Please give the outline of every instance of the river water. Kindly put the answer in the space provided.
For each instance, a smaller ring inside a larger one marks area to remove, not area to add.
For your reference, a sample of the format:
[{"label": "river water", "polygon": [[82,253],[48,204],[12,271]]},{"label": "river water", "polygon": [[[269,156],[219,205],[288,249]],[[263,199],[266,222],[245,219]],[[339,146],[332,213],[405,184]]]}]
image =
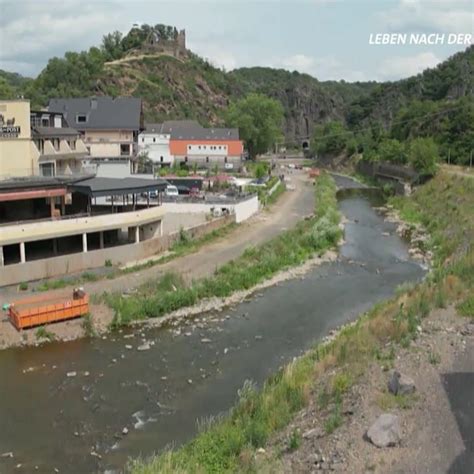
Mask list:
[{"label": "river water", "polygon": [[[251,299],[223,312],[207,314],[183,323],[178,334],[175,328],[150,328],[110,335],[105,339],[84,340],[2,351],[0,357],[0,453],[13,452],[13,458],[0,456],[0,472],[53,472],[82,473],[112,471],[120,472],[129,457],[147,456],[171,444],[177,445],[191,438],[198,430],[198,421],[227,411],[236,400],[237,392],[247,378],[259,384],[280,366],[310,347],[333,328],[353,319],[379,301],[392,295],[398,284],[423,278],[425,270],[409,258],[407,245],[394,233],[394,225],[386,222],[374,211],[368,198],[351,195],[340,200],[340,209],[347,219],[345,238],[338,260],[315,268],[303,278],[289,281],[267,289]],[[148,351],[136,351],[144,339],[154,343]],[[126,426],[128,434],[121,434]]]}]

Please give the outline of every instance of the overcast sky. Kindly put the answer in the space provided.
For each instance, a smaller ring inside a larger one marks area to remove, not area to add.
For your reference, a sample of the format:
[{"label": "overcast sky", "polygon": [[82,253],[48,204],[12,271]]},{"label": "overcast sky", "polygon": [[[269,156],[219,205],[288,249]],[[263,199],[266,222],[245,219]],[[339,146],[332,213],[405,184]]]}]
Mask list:
[{"label": "overcast sky", "polygon": [[212,1],[194,0],[156,1],[110,0],[0,0],[0,68],[31,76],[37,75],[52,56],[62,56],[67,50],[80,51],[99,44],[103,35],[116,29],[126,33],[135,22],[154,24],[163,23],[186,29],[188,48],[226,70],[244,66],[272,66],[309,73],[321,80],[394,80],[415,74],[428,67],[432,67],[466,46],[456,45],[369,45],[369,35],[379,33],[473,33],[474,15],[472,0],[334,0],[218,0]]}]

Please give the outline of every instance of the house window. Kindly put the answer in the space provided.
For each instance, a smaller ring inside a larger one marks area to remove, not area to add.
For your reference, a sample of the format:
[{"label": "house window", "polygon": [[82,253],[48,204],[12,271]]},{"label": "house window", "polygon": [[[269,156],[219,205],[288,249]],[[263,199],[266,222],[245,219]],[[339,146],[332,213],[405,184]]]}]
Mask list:
[{"label": "house window", "polygon": [[163,156],[160,156],[160,162],[163,162]]},{"label": "house window", "polygon": [[207,155],[206,159],[206,163],[209,163],[209,158]]},{"label": "house window", "polygon": [[185,156],[185,160],[184,160],[186,164],[188,162],[188,158],[189,157]]},{"label": "house window", "polygon": [[143,136],[142,138],[142,143],[146,142],[145,141],[145,139]]},{"label": "house window", "polygon": [[49,120],[46,118],[42,118],[42,121],[41,122],[43,127],[48,127],[49,125]]},{"label": "house window", "polygon": [[87,121],[87,116],[83,114],[78,114],[76,117],[76,122],[79,123],[86,123]]},{"label": "house window", "polygon": [[121,144],[120,147],[120,155],[123,156],[129,156],[130,154],[130,144]]},{"label": "house window", "polygon": [[41,164],[40,165],[40,171],[42,176],[55,176],[54,163],[43,163]]},{"label": "house window", "polygon": [[157,142],[156,141],[156,139],[154,136],[153,138],[153,143]]},{"label": "house window", "polygon": [[221,150],[221,146],[219,146],[219,150]]},{"label": "house window", "polygon": [[226,155],[225,159],[225,163],[229,162],[228,161],[228,157]]},{"label": "house window", "polygon": [[199,147],[199,150],[201,150],[201,146],[199,145],[198,149]]}]

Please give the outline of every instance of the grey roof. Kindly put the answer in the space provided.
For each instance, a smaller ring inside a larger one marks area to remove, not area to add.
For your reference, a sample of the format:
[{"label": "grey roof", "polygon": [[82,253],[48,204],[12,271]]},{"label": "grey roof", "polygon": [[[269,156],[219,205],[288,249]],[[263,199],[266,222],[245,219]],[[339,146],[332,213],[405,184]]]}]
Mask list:
[{"label": "grey roof", "polygon": [[68,186],[69,190],[92,196],[97,196],[122,195],[143,192],[153,190],[163,191],[166,188],[167,182],[161,179],[148,179],[128,177],[129,178],[111,178],[93,177],[95,178],[86,179]]},{"label": "grey roof", "polygon": [[165,133],[161,131],[162,129],[163,124],[161,123],[146,123],[145,125],[145,129],[144,133]]},{"label": "grey roof", "polygon": [[[51,112],[58,112],[63,113],[68,123],[80,130],[87,130],[92,129],[101,130],[106,129],[139,130],[142,124],[142,103],[140,98],[130,97],[119,97],[115,98],[104,96],[103,97],[81,98],[69,98],[65,99],[61,98],[49,100],[48,109]],[[77,115],[86,115],[87,119],[86,122],[77,122]]]},{"label": "grey roof", "polygon": [[79,132],[75,129],[70,127],[64,127],[60,128],[56,127],[32,127],[33,137],[51,137],[74,136],[78,136]]},{"label": "grey roof", "polygon": [[146,132],[151,133],[159,133],[170,134],[172,139],[178,140],[183,139],[226,140],[239,140],[239,132],[237,128],[205,128],[196,121],[194,120],[175,120],[173,121],[166,121],[162,124],[146,124]]}]

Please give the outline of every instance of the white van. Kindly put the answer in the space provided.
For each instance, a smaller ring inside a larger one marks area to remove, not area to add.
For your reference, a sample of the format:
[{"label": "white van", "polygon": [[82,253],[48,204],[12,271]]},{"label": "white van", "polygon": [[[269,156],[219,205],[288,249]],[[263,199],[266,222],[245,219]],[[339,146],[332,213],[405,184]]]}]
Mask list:
[{"label": "white van", "polygon": [[177,187],[173,185],[167,185],[166,189],[165,190],[165,196],[170,197],[176,197],[179,195]]}]

